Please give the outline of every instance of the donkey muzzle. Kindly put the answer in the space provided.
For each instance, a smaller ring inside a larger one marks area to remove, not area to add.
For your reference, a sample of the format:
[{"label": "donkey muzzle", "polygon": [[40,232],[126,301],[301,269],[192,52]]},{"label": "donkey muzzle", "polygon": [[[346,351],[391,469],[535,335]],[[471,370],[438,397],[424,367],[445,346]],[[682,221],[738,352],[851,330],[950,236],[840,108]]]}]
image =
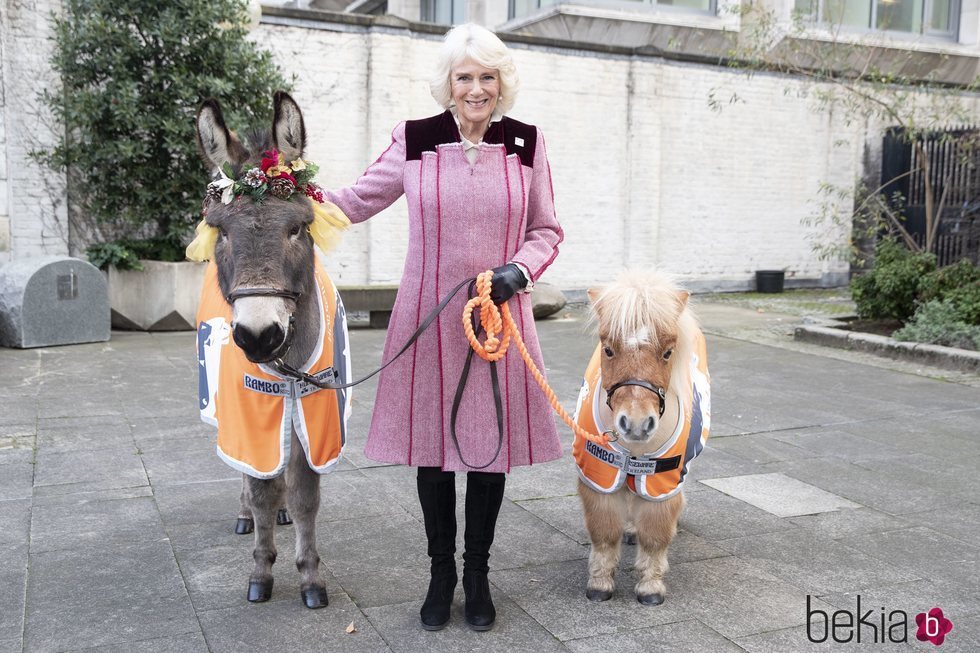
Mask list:
[{"label": "donkey muzzle", "polygon": [[264,363],[277,358],[286,346],[287,334],[279,323],[270,323],[257,332],[242,324],[235,324],[232,332],[234,341],[243,352],[248,360],[254,363]]}]

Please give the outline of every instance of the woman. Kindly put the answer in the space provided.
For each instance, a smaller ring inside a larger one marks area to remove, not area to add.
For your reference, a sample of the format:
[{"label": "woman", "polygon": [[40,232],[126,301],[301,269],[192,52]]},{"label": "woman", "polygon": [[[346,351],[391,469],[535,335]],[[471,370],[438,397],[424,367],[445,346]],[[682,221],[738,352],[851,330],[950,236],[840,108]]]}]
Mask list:
[{"label": "woman", "polygon": [[[447,111],[430,118],[399,123],[393,131],[391,145],[354,185],[327,195],[355,223],[366,220],[406,194],[410,220],[407,259],[389,327],[383,358],[387,362],[449,290],[465,279],[493,268],[492,299],[499,304],[513,298],[510,309],[540,370],[543,366],[527,291],[555,257],[563,235],[555,215],[550,173],[542,136],[536,128],[506,117],[518,91],[518,76],[508,49],[492,32],[475,25],[462,25],[447,33],[431,88],[434,97]],[[463,565],[466,622],[475,630],[488,630],[496,618],[487,580],[489,555],[507,473],[513,467],[554,460],[562,454],[550,407],[516,352],[496,365],[504,424],[500,434],[488,362],[474,358],[452,432],[452,405],[469,347],[459,320],[466,299],[461,292],[408,352],[381,374],[365,455],[375,460],[418,467],[417,484],[431,561],[431,580],[420,614],[423,628],[437,631],[446,625],[457,580],[455,561],[456,521],[454,471],[467,471]]]}]

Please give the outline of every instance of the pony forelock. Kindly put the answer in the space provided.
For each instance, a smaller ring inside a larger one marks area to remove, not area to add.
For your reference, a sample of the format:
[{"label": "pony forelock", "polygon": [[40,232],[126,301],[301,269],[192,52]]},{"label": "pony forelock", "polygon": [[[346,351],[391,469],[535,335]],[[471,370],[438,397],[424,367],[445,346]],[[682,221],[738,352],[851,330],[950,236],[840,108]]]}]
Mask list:
[{"label": "pony forelock", "polygon": [[[609,342],[635,351],[642,345],[664,345],[667,337],[676,333],[677,339],[674,349],[678,360],[689,360],[699,326],[697,319],[687,303],[682,300],[682,290],[670,275],[661,272],[639,271],[627,271],[620,274],[614,282],[601,289],[592,306],[592,321],[599,334]],[[671,386],[678,382],[681,389],[686,382],[686,373],[682,371],[671,379]],[[683,365],[679,368],[685,371],[687,366]]]}]

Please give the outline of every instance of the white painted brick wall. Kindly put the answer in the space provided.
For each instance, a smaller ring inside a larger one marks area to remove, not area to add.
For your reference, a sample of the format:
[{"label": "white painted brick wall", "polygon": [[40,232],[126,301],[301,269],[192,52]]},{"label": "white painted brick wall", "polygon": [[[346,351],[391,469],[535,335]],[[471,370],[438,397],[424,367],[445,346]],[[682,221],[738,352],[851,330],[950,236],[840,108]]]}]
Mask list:
[{"label": "white painted brick wall", "polygon": [[[747,77],[725,68],[514,44],[512,48],[524,84],[512,117],[538,125],[545,135],[552,168],[557,208],[567,237],[545,279],[566,288],[582,288],[607,280],[626,266],[656,267],[705,283],[747,282],[757,268],[784,268],[801,279],[847,271],[844,263],[818,260],[799,221],[812,212],[820,181],[849,184],[860,175],[864,143],[880,140],[872,130],[817,111],[795,93],[800,82],[780,74]],[[391,130],[400,120],[425,117],[440,111],[429,94],[428,77],[441,42],[438,37],[382,27],[367,31],[357,26],[313,23],[301,26],[266,23],[251,34],[256,41],[271,47],[286,75],[297,75],[295,97],[303,108],[309,136],[308,156],[322,165],[321,182],[331,189],[352,183],[389,144]],[[46,60],[45,21],[37,17],[55,0],[7,1],[2,8],[4,47],[31,53],[16,64],[4,56],[0,152],[4,152],[9,179],[0,174],[0,192],[6,183],[13,257],[66,251],[58,230],[65,225],[63,197],[40,196],[27,181],[40,173],[26,160],[25,129],[50,139],[50,132],[30,104]],[[403,198],[367,223],[353,227],[327,265],[339,284],[397,284],[402,274],[407,238],[407,210]],[[736,89],[741,101],[714,112],[707,101],[712,93],[723,99]]]},{"label": "white painted brick wall", "polygon": [[51,51],[49,15],[60,8],[58,0],[7,0],[0,5],[0,52],[2,99],[0,103],[0,211],[0,228],[9,223],[9,251],[0,251],[0,264],[14,258],[68,253],[68,227],[64,176],[41,167],[29,158],[30,151],[52,145],[56,140],[52,118],[38,100],[38,93],[45,88],[56,88],[55,78],[48,64]]},{"label": "white painted brick wall", "polygon": [[[758,268],[784,268],[799,278],[819,278],[824,272],[846,272],[846,264],[818,261],[799,221],[809,213],[821,180],[845,184],[860,173],[860,148],[833,148],[834,141],[859,135],[855,130],[834,122],[789,92],[799,83],[786,76],[758,75],[749,79],[739,73],[715,67],[515,45],[514,54],[522,80],[522,91],[511,116],[537,125],[544,131],[553,172],[557,209],[565,231],[565,243],[545,279],[567,288],[581,288],[609,279],[626,266],[658,267],[700,281],[747,281]],[[351,183],[389,145],[391,128],[400,120],[428,116],[440,111],[428,93],[427,78],[440,44],[435,38],[380,30],[360,34],[262,24],[256,37],[283,54],[305,51],[304,57],[279,57],[300,75],[297,92],[312,139],[308,155],[323,163],[322,181],[329,187]],[[398,283],[404,262],[407,212],[402,198],[391,209],[352,230],[329,264],[339,283]],[[743,101],[712,112],[707,99],[713,89],[736,90]]]}]

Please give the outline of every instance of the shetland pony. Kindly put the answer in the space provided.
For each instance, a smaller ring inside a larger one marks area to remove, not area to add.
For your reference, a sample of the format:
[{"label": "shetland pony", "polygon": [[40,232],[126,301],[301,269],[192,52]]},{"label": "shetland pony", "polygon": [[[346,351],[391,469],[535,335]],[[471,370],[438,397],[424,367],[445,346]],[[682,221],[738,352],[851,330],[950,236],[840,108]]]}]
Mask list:
[{"label": "shetland pony", "polygon": [[579,469],[578,490],[592,544],[586,595],[593,602],[611,599],[624,535],[627,543],[639,543],[635,566],[640,575],[634,591],[638,602],[652,606],[663,602],[667,591],[663,579],[668,567],[667,552],[684,505],[683,483],[691,460],[702,451],[710,424],[710,400],[704,337],[688,304],[689,294],[661,274],[629,272],[601,290],[591,291],[593,317],[600,341],[589,365],[575,416],[580,426],[594,433],[608,433],[612,441],[605,445],[577,437],[573,450]]}]

